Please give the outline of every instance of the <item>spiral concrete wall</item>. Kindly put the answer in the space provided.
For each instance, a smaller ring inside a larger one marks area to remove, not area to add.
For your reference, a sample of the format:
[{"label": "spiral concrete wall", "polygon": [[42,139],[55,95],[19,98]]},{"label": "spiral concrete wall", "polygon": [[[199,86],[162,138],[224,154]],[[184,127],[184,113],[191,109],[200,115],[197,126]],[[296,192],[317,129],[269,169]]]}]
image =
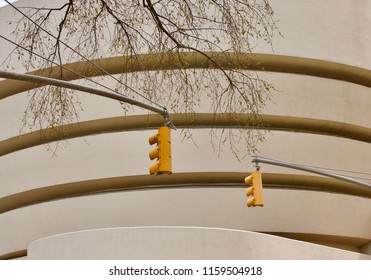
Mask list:
[{"label": "spiral concrete wall", "polygon": [[[125,117],[117,101],[81,93],[81,101],[84,107],[80,123],[64,127],[63,135],[68,144],[55,155],[44,146],[56,140],[54,131],[20,133],[21,121],[28,99],[26,92],[33,85],[13,80],[2,80],[0,86],[0,258],[53,259],[160,259],[241,258],[276,259],[371,259],[371,189],[348,183],[280,167],[262,165],[265,207],[247,208],[243,179],[253,168],[248,157],[239,162],[227,149],[219,155],[213,151],[210,141],[209,127],[237,127],[242,125],[227,116],[214,116],[203,110],[192,116],[173,115],[174,125],[191,129],[197,146],[191,141],[183,141],[179,130],[172,132],[173,175],[147,176],[149,164],[147,139],[161,122],[159,118],[140,109]],[[270,131],[265,142],[259,144],[260,155],[289,162],[348,171],[355,171],[370,174],[371,158],[371,112],[371,59],[369,49],[371,38],[368,28],[371,22],[371,7],[367,0],[296,1],[289,0],[284,3],[271,2],[282,36],[275,36],[273,47],[259,46],[253,56],[268,70],[260,75],[277,88],[262,117]],[[116,74],[123,70],[123,62],[118,58],[107,58],[100,61]],[[3,23],[14,18],[15,14],[11,7],[3,7],[0,12]],[[197,57],[189,57],[195,68],[204,66]],[[245,65],[243,58],[231,55],[228,60]],[[3,42],[2,58],[12,46]],[[10,33],[6,24],[1,24],[1,35]],[[150,60],[147,67],[160,67],[156,60]],[[39,0],[28,1],[27,5],[47,3]],[[26,1],[17,1],[19,7]]]}]

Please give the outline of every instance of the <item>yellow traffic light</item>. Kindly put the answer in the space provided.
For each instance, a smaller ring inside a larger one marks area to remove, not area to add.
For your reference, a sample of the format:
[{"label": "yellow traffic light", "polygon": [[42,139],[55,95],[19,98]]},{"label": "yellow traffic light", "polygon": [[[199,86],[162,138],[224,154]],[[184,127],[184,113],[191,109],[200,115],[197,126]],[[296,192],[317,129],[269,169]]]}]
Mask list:
[{"label": "yellow traffic light", "polygon": [[262,177],[261,172],[259,171],[255,171],[250,173],[252,174],[245,178],[245,184],[250,185],[252,186],[247,189],[246,190],[246,196],[250,197],[247,201],[247,206],[249,207],[254,206],[264,206],[263,198]]},{"label": "yellow traffic light", "polygon": [[151,175],[155,174],[159,175],[160,174],[172,174],[171,148],[171,141],[170,128],[166,126],[158,128],[158,133],[150,136],[148,140],[150,145],[157,144],[156,148],[150,151],[149,156],[151,160],[158,159],[157,162],[151,165],[149,171]]}]

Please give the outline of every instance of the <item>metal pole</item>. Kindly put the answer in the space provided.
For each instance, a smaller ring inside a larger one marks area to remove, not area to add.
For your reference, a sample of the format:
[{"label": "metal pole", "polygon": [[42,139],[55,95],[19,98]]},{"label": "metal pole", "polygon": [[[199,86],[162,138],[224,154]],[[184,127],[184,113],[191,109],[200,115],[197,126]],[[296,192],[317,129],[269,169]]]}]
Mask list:
[{"label": "metal pole", "polygon": [[341,175],[323,171],[318,169],[313,168],[295,164],[283,162],[281,161],[270,159],[259,157],[255,156],[257,157],[253,157],[252,162],[256,164],[260,163],[264,163],[279,166],[300,170],[325,176],[345,181],[359,185],[364,186],[371,188],[371,184],[366,183],[346,176]]},{"label": "metal pole", "polygon": [[169,114],[165,108],[159,108],[136,100],[126,96],[111,92],[99,89],[89,87],[75,84],[73,83],[56,79],[43,77],[34,75],[15,73],[14,72],[2,71],[0,69],[0,77],[5,78],[26,81],[31,82],[48,85],[52,85],[71,89],[89,93],[113,99],[134,105],[151,111],[163,115],[165,119],[169,118]]}]

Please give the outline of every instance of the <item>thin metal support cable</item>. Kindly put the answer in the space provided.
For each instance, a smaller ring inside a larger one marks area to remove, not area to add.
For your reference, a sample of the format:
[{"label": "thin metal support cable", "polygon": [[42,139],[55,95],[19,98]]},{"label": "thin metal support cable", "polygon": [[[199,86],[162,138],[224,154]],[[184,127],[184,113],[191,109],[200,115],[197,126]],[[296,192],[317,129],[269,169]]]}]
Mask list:
[{"label": "thin metal support cable", "polygon": [[38,83],[49,85],[54,85],[60,87],[70,88],[71,89],[89,93],[113,99],[125,102],[160,114],[164,117],[166,123],[167,120],[171,124],[168,112],[164,109],[161,109],[156,106],[141,102],[135,99],[119,94],[115,93],[111,91],[107,91],[100,89],[88,87],[57,79],[49,78],[44,77],[40,76],[26,74],[16,73],[5,71],[0,70],[0,77],[5,78],[25,81],[30,82]]},{"label": "thin metal support cable", "polygon": [[1,38],[30,53],[31,54],[36,56],[51,63],[56,65],[65,70],[69,71],[74,74],[89,81],[98,85],[113,92],[124,96],[123,94],[116,91],[96,81],[92,80],[92,79],[81,74],[75,71],[57,63],[32,51],[22,46],[11,40],[0,34],[0,38]]},{"label": "thin metal support cable", "polygon": [[308,167],[308,166],[290,163],[280,161],[272,159],[262,157],[254,156],[252,160],[253,164],[254,162],[258,171],[259,168],[260,170],[259,163],[263,163],[280,166],[304,171],[333,178],[364,186],[371,188],[371,184],[362,181],[356,180],[350,177],[323,171],[321,169]]},{"label": "thin metal support cable", "polygon": [[[342,169],[329,168],[323,167],[319,167],[308,165],[305,166],[316,168],[319,168],[324,170],[328,170],[342,172],[352,174],[356,174],[367,175],[371,176],[371,173],[355,171],[344,170]],[[369,179],[371,179],[370,177]]]},{"label": "thin metal support cable", "polygon": [[[164,118],[164,124],[172,128],[176,129],[171,120],[168,112],[165,107],[158,106],[155,104],[157,108],[151,105],[141,102],[129,97],[125,96],[125,95],[113,90],[112,89],[93,80],[64,66],[58,66],[60,67],[92,82],[98,85],[111,91],[114,95],[104,92],[104,94],[101,94],[102,91],[97,89],[97,95],[99,95],[118,100],[129,104],[138,106],[145,109],[161,114]],[[77,85],[73,84],[62,84],[58,85],[52,80],[56,79],[51,79],[52,83],[52,85],[66,87],[71,89],[80,90],[87,92],[92,92],[96,89],[94,89],[82,86],[81,89],[77,88]],[[23,47],[12,41],[0,34],[0,38],[2,38],[7,41],[35,55],[52,63],[57,64],[56,62],[51,61],[48,59]],[[38,77],[42,78],[41,76],[29,75],[23,75],[23,79],[30,81]],[[13,73],[14,75],[11,77],[15,77],[19,78],[21,74]],[[39,80],[45,84],[48,84],[44,82],[46,81]],[[3,76],[4,75],[3,71],[0,70]],[[123,97],[118,99],[117,96]]]},{"label": "thin metal support cable", "polygon": [[[296,164],[296,165],[304,167],[317,168],[315,169],[326,170],[341,172],[351,174],[356,174],[367,175],[371,176],[371,173],[355,171],[351,171],[347,170],[333,168],[321,167],[310,165],[304,165]],[[349,176],[356,179],[358,179],[371,180],[371,178],[366,178],[353,176]],[[264,159],[273,160],[275,160],[270,158],[264,157]]]}]

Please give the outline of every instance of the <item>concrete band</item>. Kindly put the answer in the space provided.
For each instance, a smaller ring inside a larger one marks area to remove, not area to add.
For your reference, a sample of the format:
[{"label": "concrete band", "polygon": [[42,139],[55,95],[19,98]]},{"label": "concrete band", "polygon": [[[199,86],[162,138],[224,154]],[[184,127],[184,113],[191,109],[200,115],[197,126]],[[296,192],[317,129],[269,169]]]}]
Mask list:
[{"label": "concrete band", "polygon": [[[72,63],[63,65],[65,68],[70,69],[86,77],[91,77],[107,75],[105,71],[111,74],[116,74],[143,71],[147,71],[171,69],[187,69],[216,68],[218,66],[225,69],[236,69],[275,72],[307,75],[344,81],[368,87],[371,87],[371,71],[366,69],[339,63],[299,57],[267,54],[218,53],[206,53],[216,63],[212,63],[206,56],[196,53],[188,52],[190,53],[176,53],[166,54],[162,53],[154,54],[147,54],[130,57],[125,56],[104,58],[96,60],[92,60],[94,64],[98,65],[103,71],[98,68],[94,65],[85,61]],[[0,98],[1,99],[23,92],[39,87],[41,85],[30,82],[21,82],[13,80],[5,80],[0,82],[1,91]],[[65,69],[61,69],[58,67],[51,68],[38,70],[28,74],[31,74],[53,78],[60,78],[62,72],[63,80],[69,81],[82,78],[78,75]]]},{"label": "concrete band", "polygon": [[[182,128],[242,128],[250,127],[256,129],[279,130],[318,134],[341,137],[364,142],[371,143],[371,128],[333,121],[287,116],[262,115],[257,118],[247,114],[223,114],[201,113],[196,113],[192,114],[170,114],[175,127]],[[13,137],[0,142],[0,156],[24,149],[56,141],[97,134],[126,131],[155,129],[163,124],[163,118],[158,115],[136,115],[132,116],[114,117],[81,122],[37,131]]]},{"label": "concrete band", "polygon": [[[35,204],[63,198],[77,196],[100,193],[110,191],[124,191],[136,189],[163,188],[183,188],[188,187],[214,188],[218,187],[245,188],[244,179],[248,174],[243,172],[192,172],[188,173],[176,173],[169,176],[156,176],[144,175],[126,176],[106,178],[75,182],[55,185],[37,188],[0,198],[0,213]],[[263,181],[264,187],[273,188],[311,189],[315,191],[322,191],[346,194],[371,198],[371,189],[346,182],[328,178],[315,176],[284,174],[263,173]]]}]

